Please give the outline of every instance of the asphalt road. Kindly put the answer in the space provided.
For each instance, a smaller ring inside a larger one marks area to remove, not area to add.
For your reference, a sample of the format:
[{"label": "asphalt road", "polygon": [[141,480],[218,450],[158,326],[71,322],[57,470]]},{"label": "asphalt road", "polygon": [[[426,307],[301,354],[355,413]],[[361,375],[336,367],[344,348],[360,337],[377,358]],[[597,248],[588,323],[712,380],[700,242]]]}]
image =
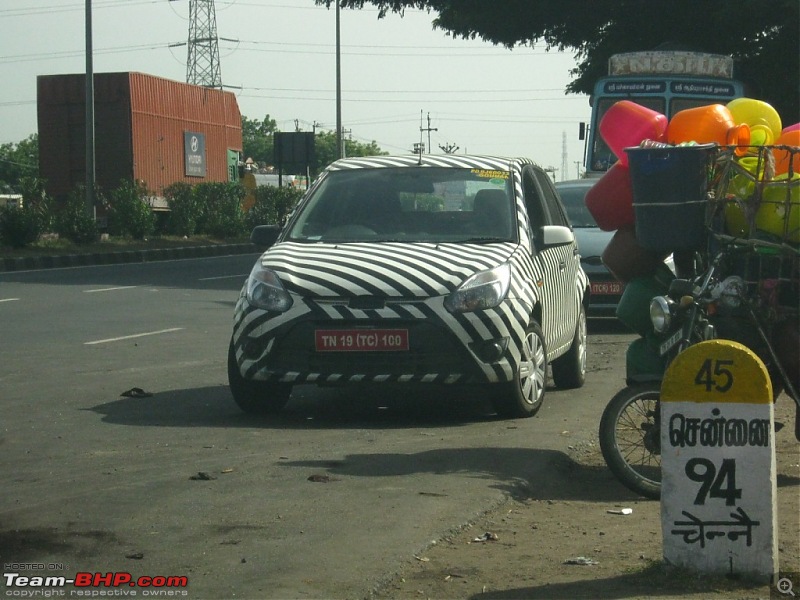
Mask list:
[{"label": "asphalt road", "polygon": [[[338,389],[296,388],[284,416],[254,419],[240,413],[229,394],[225,366],[235,300],[256,254],[177,261],[0,273],[0,555],[6,573],[73,577],[78,572],[187,577],[190,598],[362,598],[431,544],[517,493],[524,495],[569,458],[568,447],[578,436],[593,440],[604,404],[622,384],[625,348],[632,337],[616,326],[591,324],[588,385],[579,391],[548,390],[544,408],[533,420],[500,420],[482,399],[466,391],[390,389]],[[147,397],[120,395],[139,387]],[[607,494],[630,497],[622,487]],[[117,590],[142,594],[142,587]]]}]

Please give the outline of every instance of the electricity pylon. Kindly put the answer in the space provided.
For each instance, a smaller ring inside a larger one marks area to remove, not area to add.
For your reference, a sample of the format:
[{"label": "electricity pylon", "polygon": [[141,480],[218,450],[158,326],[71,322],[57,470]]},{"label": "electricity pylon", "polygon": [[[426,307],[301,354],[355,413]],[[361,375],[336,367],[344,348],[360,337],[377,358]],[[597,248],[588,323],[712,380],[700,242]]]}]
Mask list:
[{"label": "electricity pylon", "polygon": [[222,89],[222,85],[219,50],[214,0],[189,0],[189,26],[187,72],[187,83],[213,88]]}]

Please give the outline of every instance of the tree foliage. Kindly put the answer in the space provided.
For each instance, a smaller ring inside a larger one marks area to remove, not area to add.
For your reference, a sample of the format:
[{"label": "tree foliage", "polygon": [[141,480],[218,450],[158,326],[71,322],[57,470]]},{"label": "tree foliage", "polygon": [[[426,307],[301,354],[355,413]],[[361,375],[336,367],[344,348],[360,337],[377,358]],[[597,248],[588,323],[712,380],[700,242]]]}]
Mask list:
[{"label": "tree foliage", "polygon": [[[508,0],[490,2],[486,0],[340,0],[341,7],[359,9],[366,4],[377,7],[379,19],[392,12],[402,14],[405,9],[423,9],[437,14],[432,25],[454,37],[472,39],[477,38],[510,48],[520,45],[545,44],[547,49],[573,51],[578,63],[566,92],[591,94],[594,82],[607,72],[608,59],[612,54],[655,49],[666,44],[674,48],[734,56],[736,63],[737,77],[748,85],[747,95],[771,103],[789,125],[800,117],[800,55],[798,44],[800,25],[800,2],[796,0],[669,0],[662,2],[647,0]],[[316,0],[317,4],[330,6],[334,0]]]},{"label": "tree foliage", "polygon": [[[242,115],[243,154],[245,158],[251,158],[259,165],[274,166],[274,134],[280,131],[275,120],[267,114],[262,120],[252,119]],[[315,163],[312,167],[312,176],[316,175],[336,158],[336,137],[334,131],[317,131],[315,135]],[[345,156],[371,156],[385,154],[374,140],[368,143],[364,143],[349,139],[344,139]]]},{"label": "tree foliage", "polygon": [[268,114],[261,120],[253,119],[243,116],[241,121],[242,125],[243,153],[245,158],[252,158],[256,163],[263,164],[271,164],[273,160],[274,133],[278,131],[277,122]]},{"label": "tree foliage", "polygon": [[16,144],[8,143],[0,145],[0,193],[22,193],[21,182],[26,178],[38,178],[38,134],[33,134]]},{"label": "tree foliage", "polygon": [[[315,155],[317,168],[315,172],[319,172],[336,159],[336,136],[334,131],[321,131],[315,137]],[[344,142],[344,155],[348,157],[353,157],[383,155],[388,154],[380,148],[374,140],[368,143],[359,142],[345,137]]]}]

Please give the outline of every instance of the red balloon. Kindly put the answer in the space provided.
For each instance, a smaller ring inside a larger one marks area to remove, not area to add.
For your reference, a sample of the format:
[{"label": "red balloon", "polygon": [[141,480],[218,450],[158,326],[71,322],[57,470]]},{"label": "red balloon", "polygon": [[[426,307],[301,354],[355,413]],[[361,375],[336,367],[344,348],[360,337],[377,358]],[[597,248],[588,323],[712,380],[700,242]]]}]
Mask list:
[{"label": "red balloon", "polygon": [[633,204],[633,195],[629,167],[618,162],[613,166],[590,188],[585,197],[585,204],[600,228],[605,231],[614,231],[626,227],[635,225],[635,218]]}]

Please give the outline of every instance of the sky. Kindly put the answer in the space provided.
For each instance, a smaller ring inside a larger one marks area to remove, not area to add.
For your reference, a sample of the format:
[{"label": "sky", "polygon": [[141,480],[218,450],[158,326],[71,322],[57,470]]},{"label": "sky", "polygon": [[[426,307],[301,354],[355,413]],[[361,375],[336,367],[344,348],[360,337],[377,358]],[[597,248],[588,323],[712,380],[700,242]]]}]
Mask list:
[{"label": "sky", "polygon": [[[457,147],[459,153],[525,156],[554,171],[556,180],[576,178],[583,155],[583,142],[578,139],[579,124],[590,119],[588,96],[564,93],[576,61],[571,53],[547,52],[543,43],[511,50],[479,40],[454,39],[431,25],[436,14],[409,10],[402,16],[391,14],[379,20],[376,8],[340,11],[342,125],[346,136],[363,143],[373,142],[390,154],[406,154],[421,141],[431,153],[442,153],[442,147]],[[316,7],[313,0],[215,0],[215,11],[223,86],[236,95],[242,116],[259,120],[269,115],[282,131],[336,130],[335,8]],[[0,0],[0,82],[0,143],[16,143],[37,132],[36,81],[37,75],[86,72],[85,33],[86,0]],[[179,81],[186,81],[189,0],[91,0],[94,73],[135,71]]]}]

